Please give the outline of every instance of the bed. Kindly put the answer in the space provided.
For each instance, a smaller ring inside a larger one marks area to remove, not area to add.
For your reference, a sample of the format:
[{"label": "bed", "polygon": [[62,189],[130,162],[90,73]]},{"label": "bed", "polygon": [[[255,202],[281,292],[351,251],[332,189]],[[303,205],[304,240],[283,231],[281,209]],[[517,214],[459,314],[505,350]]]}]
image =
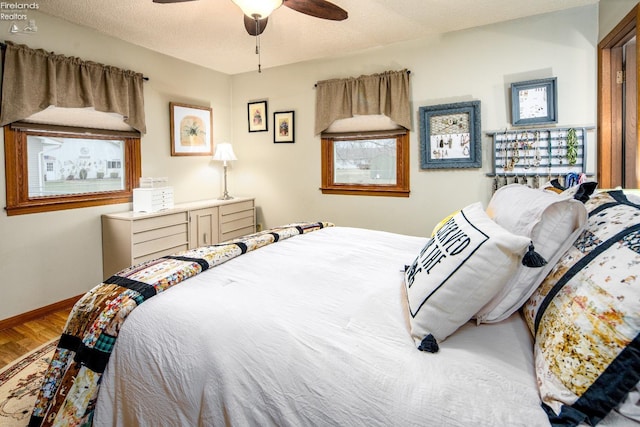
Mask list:
[{"label": "bed", "polygon": [[[292,224],[224,244],[208,247],[130,268],[90,291],[74,308],[38,398],[30,425],[163,426],[425,426],[549,426],[554,420],[553,405],[541,404],[540,354],[526,314],[536,309],[518,302],[515,310],[493,318],[497,290],[470,306],[460,294],[448,305],[457,311],[474,310],[471,316],[452,321],[458,325],[449,333],[445,324],[427,320],[428,335],[434,335],[438,348],[419,352],[420,340],[415,336],[426,324],[417,326],[411,302],[413,289],[407,288],[408,274],[434,238],[419,237],[320,223]],[[625,394],[600,418],[601,411],[562,425],[577,425],[590,420],[604,426],[640,425],[633,420],[634,388],[628,385]],[[143,275],[155,285],[155,297],[135,285]],[[558,273],[551,269],[564,261],[561,255],[544,255],[558,261],[543,269],[545,278]],[[532,292],[546,285],[541,277],[539,286],[527,294],[528,304],[542,297]],[[522,256],[531,250],[535,235],[526,237]],[[571,234],[583,233],[584,223],[571,229]],[[471,209],[464,208],[457,216],[471,217]],[[444,222],[438,230],[442,234],[450,222]],[[445,265],[447,259],[438,261],[437,269]],[[128,285],[126,292],[112,290]],[[505,281],[518,272],[511,271]]]}]

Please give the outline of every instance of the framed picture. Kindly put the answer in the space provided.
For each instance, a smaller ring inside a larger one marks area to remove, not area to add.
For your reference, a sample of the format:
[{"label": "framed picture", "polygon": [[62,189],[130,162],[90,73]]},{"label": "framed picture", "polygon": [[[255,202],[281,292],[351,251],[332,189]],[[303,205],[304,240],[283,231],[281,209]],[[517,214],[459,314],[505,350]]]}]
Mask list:
[{"label": "framed picture", "polygon": [[212,112],[211,108],[190,105],[170,102],[171,156],[211,156],[213,152]]},{"label": "framed picture", "polygon": [[294,143],[294,134],[295,130],[294,115],[295,115],[294,111],[286,111],[282,112],[274,112],[274,143]]},{"label": "framed picture", "polygon": [[511,88],[512,118],[512,125],[517,126],[536,124],[557,123],[557,78],[551,78],[512,83]]},{"label": "framed picture", "polygon": [[248,102],[248,128],[249,132],[261,132],[268,131],[268,112],[267,101]]},{"label": "framed picture", "polygon": [[482,163],[481,146],[481,126],[480,101],[466,102],[419,107],[420,131],[421,169],[440,168],[480,168]]}]

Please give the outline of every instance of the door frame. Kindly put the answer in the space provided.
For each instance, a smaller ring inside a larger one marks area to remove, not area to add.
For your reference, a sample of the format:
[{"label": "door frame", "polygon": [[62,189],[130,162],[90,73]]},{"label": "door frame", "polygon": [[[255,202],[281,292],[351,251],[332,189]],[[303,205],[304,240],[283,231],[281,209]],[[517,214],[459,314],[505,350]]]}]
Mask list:
[{"label": "door frame", "polygon": [[[623,155],[623,130],[622,84],[617,84],[614,69],[614,65],[622,65],[622,46],[634,37],[640,42],[639,31],[640,9],[637,4],[598,45],[598,98],[597,115],[598,119],[597,128],[597,180],[600,188],[611,188],[621,185],[623,181],[621,164],[624,160]],[[637,61],[635,69],[625,71],[635,73],[636,77],[640,74],[640,61]],[[638,54],[640,43],[636,43],[636,57]],[[636,135],[640,138],[640,133],[636,128]],[[640,103],[640,97],[638,97],[637,110]]]}]

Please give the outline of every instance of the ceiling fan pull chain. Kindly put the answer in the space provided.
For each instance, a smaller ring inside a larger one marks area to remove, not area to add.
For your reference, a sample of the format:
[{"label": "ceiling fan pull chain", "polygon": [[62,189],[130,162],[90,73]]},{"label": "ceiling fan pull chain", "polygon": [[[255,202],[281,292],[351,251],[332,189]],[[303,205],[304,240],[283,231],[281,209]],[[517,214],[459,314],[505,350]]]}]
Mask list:
[{"label": "ceiling fan pull chain", "polygon": [[260,36],[259,25],[259,21],[257,17],[254,17],[256,26],[256,53],[258,56],[258,72],[261,73],[261,62],[260,43]]}]

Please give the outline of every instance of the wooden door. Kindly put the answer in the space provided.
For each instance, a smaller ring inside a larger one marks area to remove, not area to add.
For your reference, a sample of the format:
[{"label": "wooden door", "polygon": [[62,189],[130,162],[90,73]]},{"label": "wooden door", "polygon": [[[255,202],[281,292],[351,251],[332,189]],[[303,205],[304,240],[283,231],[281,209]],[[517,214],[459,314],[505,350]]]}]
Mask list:
[{"label": "wooden door", "polygon": [[638,111],[637,81],[640,70],[636,59],[638,46],[636,42],[640,29],[638,23],[640,19],[640,5],[636,5],[623,19],[598,45],[598,114],[597,179],[599,188],[612,188],[620,186],[627,188],[638,188],[640,185],[638,177],[640,170],[639,152]]}]

